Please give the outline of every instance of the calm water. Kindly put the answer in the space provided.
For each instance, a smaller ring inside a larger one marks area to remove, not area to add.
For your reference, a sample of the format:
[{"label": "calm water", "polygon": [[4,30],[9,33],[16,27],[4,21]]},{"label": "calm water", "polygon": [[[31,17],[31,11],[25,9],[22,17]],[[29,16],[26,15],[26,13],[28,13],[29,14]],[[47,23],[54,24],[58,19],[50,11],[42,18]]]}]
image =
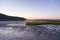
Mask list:
[{"label": "calm water", "polygon": [[32,26],[33,25],[28,26],[24,24],[26,23],[23,21],[0,21],[0,40],[60,40],[60,25],[38,25]]}]

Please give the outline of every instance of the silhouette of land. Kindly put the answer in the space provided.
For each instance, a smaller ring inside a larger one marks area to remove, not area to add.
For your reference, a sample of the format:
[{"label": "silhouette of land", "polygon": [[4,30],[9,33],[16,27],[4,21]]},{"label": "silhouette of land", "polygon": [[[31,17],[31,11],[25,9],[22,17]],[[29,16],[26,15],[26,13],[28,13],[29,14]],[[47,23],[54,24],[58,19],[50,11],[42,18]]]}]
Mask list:
[{"label": "silhouette of land", "polygon": [[18,17],[10,16],[0,13],[0,21],[22,21],[26,20],[26,19],[22,17]]}]

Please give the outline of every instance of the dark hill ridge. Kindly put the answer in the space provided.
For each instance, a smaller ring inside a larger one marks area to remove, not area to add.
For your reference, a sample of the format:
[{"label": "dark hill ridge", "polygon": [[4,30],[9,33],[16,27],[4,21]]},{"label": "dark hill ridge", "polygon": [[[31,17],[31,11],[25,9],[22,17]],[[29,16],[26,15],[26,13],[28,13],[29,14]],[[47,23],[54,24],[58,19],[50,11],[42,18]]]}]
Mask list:
[{"label": "dark hill ridge", "polygon": [[23,21],[27,19],[20,17],[18,17],[10,16],[0,13],[0,21]]}]

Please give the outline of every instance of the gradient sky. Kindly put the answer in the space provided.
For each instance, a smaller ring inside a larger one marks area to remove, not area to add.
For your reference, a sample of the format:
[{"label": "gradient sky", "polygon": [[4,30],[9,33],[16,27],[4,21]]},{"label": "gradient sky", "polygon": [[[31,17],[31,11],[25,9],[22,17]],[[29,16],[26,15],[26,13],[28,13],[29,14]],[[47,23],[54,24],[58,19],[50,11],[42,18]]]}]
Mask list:
[{"label": "gradient sky", "polygon": [[24,17],[28,19],[60,19],[60,0],[0,0],[0,13],[2,13],[8,15],[22,17]]}]

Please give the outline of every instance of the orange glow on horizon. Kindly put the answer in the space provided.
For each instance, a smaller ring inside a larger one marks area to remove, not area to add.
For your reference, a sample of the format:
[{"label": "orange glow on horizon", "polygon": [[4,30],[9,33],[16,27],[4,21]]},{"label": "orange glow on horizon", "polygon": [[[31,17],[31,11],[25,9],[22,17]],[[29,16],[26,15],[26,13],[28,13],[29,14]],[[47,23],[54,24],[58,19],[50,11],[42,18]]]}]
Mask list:
[{"label": "orange glow on horizon", "polygon": [[60,19],[60,17],[25,17],[28,19]]}]

